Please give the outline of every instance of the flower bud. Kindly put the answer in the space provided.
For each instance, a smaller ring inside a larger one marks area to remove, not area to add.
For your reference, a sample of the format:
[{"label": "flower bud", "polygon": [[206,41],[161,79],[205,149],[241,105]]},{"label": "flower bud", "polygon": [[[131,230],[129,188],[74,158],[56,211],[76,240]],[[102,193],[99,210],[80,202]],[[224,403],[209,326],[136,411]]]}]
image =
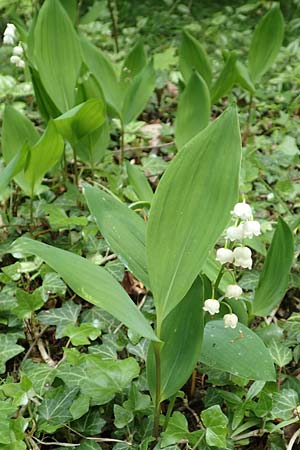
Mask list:
[{"label": "flower bud", "polygon": [[23,54],[23,50],[22,46],[18,45],[19,46],[15,46],[13,49],[13,55],[20,56],[24,55]]},{"label": "flower bud", "polygon": [[219,248],[216,253],[216,260],[220,262],[221,264],[232,263],[233,261],[233,254],[232,250],[224,248]]},{"label": "flower bud", "polygon": [[233,329],[236,328],[236,327],[238,323],[238,317],[234,314],[225,314],[223,318],[224,322],[224,327],[227,328],[229,327]]},{"label": "flower bud", "polygon": [[259,236],[261,233],[261,229],[260,225],[258,221],[248,221],[244,223],[243,226],[244,237],[252,239],[254,235],[255,236]]},{"label": "flower bud", "polygon": [[252,210],[249,204],[245,203],[237,203],[234,207],[232,214],[236,217],[241,219],[244,220],[248,220],[252,218]]},{"label": "flower bud", "polygon": [[213,315],[219,312],[220,308],[220,304],[218,300],[214,299],[206,299],[204,303],[203,310],[209,312],[209,314]]},{"label": "flower bud", "polygon": [[241,296],[243,292],[241,287],[238,285],[228,285],[226,288],[225,293],[225,297],[229,298],[233,298],[237,299]]},{"label": "flower bud", "polygon": [[226,235],[225,237],[231,241],[240,240],[242,240],[244,237],[244,232],[243,225],[241,224],[238,226],[230,226],[226,231]]},{"label": "flower bud", "polygon": [[252,261],[251,254],[252,256],[251,250],[247,247],[238,247],[233,250],[234,260],[234,265],[237,266],[250,269],[252,268]]}]

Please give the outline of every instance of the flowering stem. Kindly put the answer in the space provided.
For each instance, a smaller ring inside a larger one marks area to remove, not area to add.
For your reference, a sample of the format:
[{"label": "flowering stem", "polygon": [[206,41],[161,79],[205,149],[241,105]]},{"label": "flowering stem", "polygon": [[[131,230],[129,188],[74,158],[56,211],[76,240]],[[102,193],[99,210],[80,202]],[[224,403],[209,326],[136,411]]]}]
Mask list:
[{"label": "flowering stem", "polygon": [[223,264],[220,270],[216,280],[213,286],[212,291],[212,297],[214,298],[216,292],[218,288],[222,278],[225,272],[225,268]]}]

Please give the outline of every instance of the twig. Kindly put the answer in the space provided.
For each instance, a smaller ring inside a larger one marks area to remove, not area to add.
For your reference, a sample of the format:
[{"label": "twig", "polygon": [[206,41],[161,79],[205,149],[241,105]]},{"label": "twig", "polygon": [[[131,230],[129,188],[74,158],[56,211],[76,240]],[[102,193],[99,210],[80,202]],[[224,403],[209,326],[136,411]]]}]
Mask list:
[{"label": "twig", "polygon": [[34,340],[27,351],[22,361],[23,364],[27,358],[30,354],[32,350],[37,344],[38,339],[42,336],[48,327],[49,326],[45,326],[39,333],[34,336],[35,338]]},{"label": "twig", "polygon": [[250,432],[239,435],[232,437],[233,440],[236,441],[248,438],[248,437],[252,437],[259,436],[262,434],[262,431],[258,429]]},{"label": "twig", "polygon": [[33,439],[40,444],[47,446],[51,446],[56,445],[56,446],[58,445],[62,447],[78,447],[82,444],[74,444],[58,442],[57,441],[51,442],[46,442],[42,441],[37,438],[33,436],[32,439]]},{"label": "twig", "polygon": [[65,427],[74,433],[78,436],[83,438],[87,440],[91,440],[97,442],[111,442],[124,443],[130,446],[132,445],[130,442],[122,440],[109,438],[103,438],[87,437],[77,431],[73,429],[69,426],[68,425],[64,425]]},{"label": "twig", "polygon": [[116,11],[116,6],[115,2],[113,5],[113,0],[109,0],[107,1],[108,5],[108,8],[110,13],[112,24],[113,29],[113,33],[112,34],[115,42],[116,52],[119,53],[118,33],[118,30],[117,15],[114,10],[115,9]]},{"label": "twig", "polygon": [[39,350],[41,356],[43,360],[47,365],[51,367],[55,367],[56,365],[56,364],[48,354],[46,350],[43,342],[41,338],[38,338],[37,342],[37,346]]},{"label": "twig", "polygon": [[287,447],[286,450],[292,450],[292,449],[294,445],[294,444],[299,437],[300,435],[300,427],[293,435],[291,438]]}]

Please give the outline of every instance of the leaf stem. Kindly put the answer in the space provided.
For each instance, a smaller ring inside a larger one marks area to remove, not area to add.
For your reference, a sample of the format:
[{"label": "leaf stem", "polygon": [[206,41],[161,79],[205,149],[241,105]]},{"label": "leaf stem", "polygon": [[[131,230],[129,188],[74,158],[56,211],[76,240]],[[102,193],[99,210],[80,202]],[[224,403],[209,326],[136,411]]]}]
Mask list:
[{"label": "leaf stem", "polygon": [[175,403],[176,398],[176,394],[174,394],[171,398],[168,406],[167,413],[165,417],[164,425],[164,429],[166,429],[168,425],[171,414]]},{"label": "leaf stem", "polygon": [[153,435],[157,440],[159,436],[159,421],[161,408],[160,403],[161,405],[161,370],[160,347],[160,343],[154,343],[155,362],[156,370],[156,390],[155,397],[154,414],[154,418]]}]

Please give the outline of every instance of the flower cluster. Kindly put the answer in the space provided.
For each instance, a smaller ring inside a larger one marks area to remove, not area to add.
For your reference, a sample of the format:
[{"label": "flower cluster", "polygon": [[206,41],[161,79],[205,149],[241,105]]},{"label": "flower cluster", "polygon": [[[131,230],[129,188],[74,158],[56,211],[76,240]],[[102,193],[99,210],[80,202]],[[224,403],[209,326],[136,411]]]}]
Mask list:
[{"label": "flower cluster", "polygon": [[[243,239],[247,238],[251,239],[255,236],[259,236],[261,233],[260,223],[254,220],[251,206],[244,202],[242,203],[237,203],[232,211],[232,215],[235,220],[235,225],[228,227],[225,233],[225,237],[227,241],[225,247],[219,248],[216,253],[216,260],[220,262],[223,266],[226,264],[232,264],[236,267],[251,269],[253,264],[252,257],[252,253],[250,248],[243,245]],[[230,299],[238,299],[242,296],[243,292],[242,288],[237,284],[233,284],[226,286],[225,295],[218,300],[213,298],[205,300],[203,310],[212,315],[219,313],[220,309],[220,303],[224,297]],[[225,328],[229,327],[235,329],[238,323],[238,318],[236,314],[232,313],[230,305],[226,304],[230,311],[230,314],[225,314],[223,318]],[[237,246],[232,242],[239,241]],[[232,248],[227,248],[228,242],[229,240],[230,242],[229,246]]]},{"label": "flower cluster", "polygon": [[[25,66],[25,62],[22,58],[24,51],[23,52],[23,47],[20,45],[18,45],[13,48],[12,56],[10,58],[10,62],[14,65],[19,68],[24,68]],[[3,44],[8,45],[14,45],[16,40],[16,28],[14,24],[8,23],[3,36]]]},{"label": "flower cluster", "polygon": [[19,68],[23,68],[25,67],[25,63],[23,59],[21,57],[23,54],[23,50],[22,46],[19,45],[13,48],[13,54],[10,59],[10,62],[15,65]]}]

